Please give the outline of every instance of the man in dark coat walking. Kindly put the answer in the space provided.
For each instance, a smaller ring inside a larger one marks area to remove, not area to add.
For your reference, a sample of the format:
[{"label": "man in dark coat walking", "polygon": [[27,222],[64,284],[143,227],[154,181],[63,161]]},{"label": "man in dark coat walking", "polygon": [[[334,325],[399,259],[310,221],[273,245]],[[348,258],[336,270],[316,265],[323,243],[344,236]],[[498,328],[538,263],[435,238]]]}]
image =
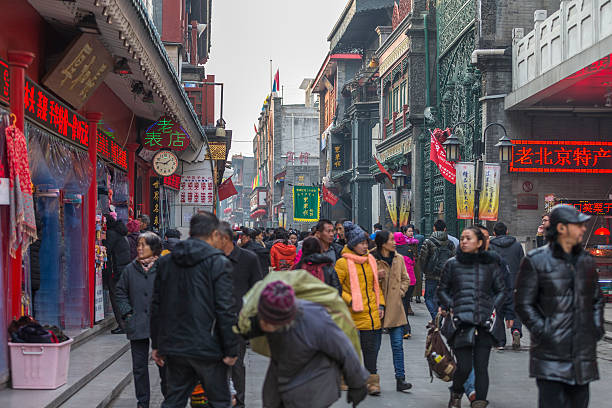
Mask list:
[{"label": "man in dark coat walking", "polygon": [[[255,283],[263,278],[257,255],[250,251],[239,247],[232,241],[233,231],[231,225],[226,222],[220,222],[219,231],[222,238],[217,248],[224,252],[231,262],[232,266],[234,305],[232,309],[237,316],[243,305],[243,297],[255,284]],[[244,364],[244,358],[246,351],[246,341],[240,337],[239,342],[239,348],[238,359],[231,369],[231,374],[236,392],[236,407],[241,408],[245,408],[245,402],[246,372]]]},{"label": "man in dark coat walking", "polygon": [[604,336],[603,317],[604,303],[593,258],[583,250],[581,243],[586,230],[585,223],[590,217],[567,205],[556,205],[550,215],[550,225],[546,232],[549,245],[530,251],[521,264],[515,294],[515,310],[531,334],[532,345],[530,352],[530,376],[536,378],[539,391],[539,408],[587,408],[589,398],[589,382],[599,379],[596,344]]},{"label": "man in dark coat walking", "polygon": [[114,334],[124,334],[124,323],[116,299],[116,286],[124,269],[132,260],[130,246],[127,236],[128,230],[125,224],[120,220],[116,220],[109,214],[105,215],[107,225],[106,238],[103,242],[107,252],[108,260],[103,278],[108,289],[112,308],[118,326],[110,332]]},{"label": "man in dark coat walking", "polygon": [[228,368],[236,362],[238,354],[238,336],[231,330],[237,320],[234,305],[231,263],[220,250],[216,249],[220,244],[219,221],[212,213],[202,212],[192,217],[190,224],[190,238],[178,243],[171,254],[160,258],[154,288],[151,318],[151,332],[153,357],[158,365],[167,365],[167,394],[162,408],[184,408],[190,395],[199,380],[204,388],[211,408],[228,407],[231,400],[227,376]]}]

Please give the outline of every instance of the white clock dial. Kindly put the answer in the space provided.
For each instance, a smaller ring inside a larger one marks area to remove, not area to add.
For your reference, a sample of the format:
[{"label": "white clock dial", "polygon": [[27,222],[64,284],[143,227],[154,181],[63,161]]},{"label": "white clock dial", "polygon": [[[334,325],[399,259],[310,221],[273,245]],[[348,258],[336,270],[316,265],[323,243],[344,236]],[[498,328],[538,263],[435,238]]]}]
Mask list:
[{"label": "white clock dial", "polygon": [[171,151],[163,150],[158,152],[153,156],[152,161],[154,171],[160,176],[166,177],[171,175],[175,173],[178,168],[178,159],[176,155]]}]

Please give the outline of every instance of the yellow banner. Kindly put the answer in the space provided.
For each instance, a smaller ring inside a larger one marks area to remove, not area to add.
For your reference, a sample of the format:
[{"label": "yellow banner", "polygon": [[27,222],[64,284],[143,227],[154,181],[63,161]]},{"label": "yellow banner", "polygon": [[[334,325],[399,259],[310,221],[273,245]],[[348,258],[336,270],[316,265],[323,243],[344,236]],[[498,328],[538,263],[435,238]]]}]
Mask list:
[{"label": "yellow banner", "polygon": [[388,211],[392,222],[395,227],[397,227],[397,193],[395,189],[384,189],[383,192]]},{"label": "yellow banner", "polygon": [[457,219],[474,219],[475,187],[475,167],[474,163],[459,162],[455,164],[456,174],[456,192],[457,214]]},{"label": "yellow banner", "polygon": [[400,226],[404,226],[408,225],[409,221],[411,202],[411,190],[402,190],[401,194],[400,203]]},{"label": "yellow banner", "polygon": [[487,221],[497,221],[498,217],[500,190],[500,180],[501,166],[498,164],[484,164],[484,174],[483,187],[480,198],[479,209],[479,219]]}]

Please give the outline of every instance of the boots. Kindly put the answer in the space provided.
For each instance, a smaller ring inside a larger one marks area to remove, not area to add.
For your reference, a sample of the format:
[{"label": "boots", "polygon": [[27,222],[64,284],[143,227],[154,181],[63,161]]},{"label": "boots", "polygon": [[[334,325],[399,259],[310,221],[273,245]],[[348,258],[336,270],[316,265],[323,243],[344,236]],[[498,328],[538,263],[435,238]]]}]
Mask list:
[{"label": "boots", "polygon": [[486,408],[488,405],[488,401],[478,400],[471,402],[471,408]]},{"label": "boots", "polygon": [[396,378],[396,390],[399,392],[405,391],[410,389],[412,388],[412,384],[405,381],[405,378]]},{"label": "boots", "polygon": [[406,311],[406,315],[410,316],[414,316],[415,314],[413,310],[412,309],[410,304],[408,304]]},{"label": "boots", "polygon": [[380,395],[381,390],[380,387],[380,379],[378,374],[370,374],[370,375],[366,383],[368,392],[369,395],[376,396]]},{"label": "boots", "polygon": [[448,404],[448,408],[461,408],[461,403],[462,393],[454,393],[451,389],[450,395],[450,399]]}]

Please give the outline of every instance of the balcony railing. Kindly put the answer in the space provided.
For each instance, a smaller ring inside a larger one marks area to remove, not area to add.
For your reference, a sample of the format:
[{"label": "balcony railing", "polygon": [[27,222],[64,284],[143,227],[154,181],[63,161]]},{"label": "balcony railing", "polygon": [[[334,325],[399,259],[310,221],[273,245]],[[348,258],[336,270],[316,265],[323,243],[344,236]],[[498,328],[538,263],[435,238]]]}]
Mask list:
[{"label": "balcony railing", "polygon": [[391,137],[398,132],[404,129],[408,124],[408,116],[409,110],[408,105],[404,105],[401,112],[394,112],[392,120],[390,122],[387,118],[385,121],[385,139]]}]

